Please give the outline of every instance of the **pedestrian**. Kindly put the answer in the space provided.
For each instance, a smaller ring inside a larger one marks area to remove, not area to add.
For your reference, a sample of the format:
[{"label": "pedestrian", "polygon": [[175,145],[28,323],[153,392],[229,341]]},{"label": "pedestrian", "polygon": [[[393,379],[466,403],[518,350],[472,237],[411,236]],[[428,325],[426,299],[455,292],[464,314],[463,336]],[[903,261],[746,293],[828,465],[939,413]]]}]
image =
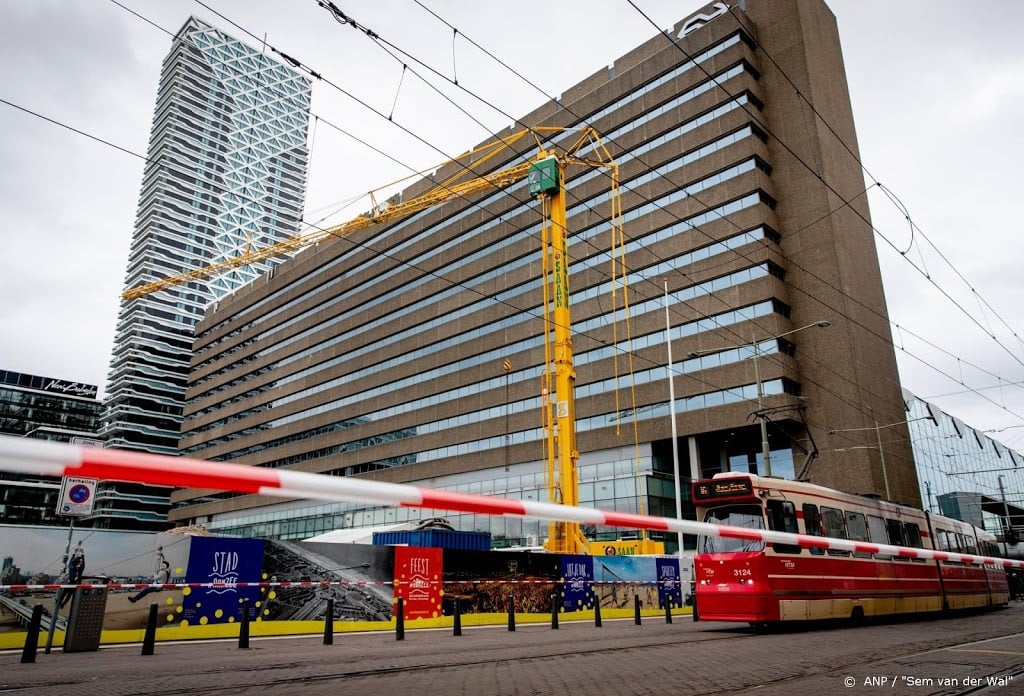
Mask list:
[{"label": "pedestrian", "polygon": [[1024,593],[1024,585],[1019,570],[1012,568],[1007,571],[1007,576],[1009,588],[1010,600],[1018,600],[1022,599],[1022,593]]},{"label": "pedestrian", "polygon": [[[67,561],[65,576],[67,580],[67,584],[76,585],[80,583],[84,573],[85,563],[85,555],[81,540],[79,541]],[[59,607],[63,608],[73,595],[73,590],[60,590]]]},{"label": "pedestrian", "polygon": [[[160,569],[156,573],[153,578],[153,583],[161,585],[168,583],[170,576],[170,567],[168,562],[164,560],[161,565]],[[143,589],[135,595],[129,598],[130,603],[135,603],[143,597],[151,593],[163,591],[164,587],[158,587],[150,586]]]},{"label": "pedestrian", "polygon": [[85,563],[85,553],[80,540],[74,549],[68,562],[68,574],[69,584],[79,584],[84,573]]}]

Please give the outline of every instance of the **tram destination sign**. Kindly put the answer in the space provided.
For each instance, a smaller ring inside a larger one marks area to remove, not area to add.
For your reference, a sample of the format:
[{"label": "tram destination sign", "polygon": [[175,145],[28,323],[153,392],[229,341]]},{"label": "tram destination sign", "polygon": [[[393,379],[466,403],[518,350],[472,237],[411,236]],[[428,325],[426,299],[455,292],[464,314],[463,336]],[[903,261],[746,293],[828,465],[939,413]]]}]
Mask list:
[{"label": "tram destination sign", "polygon": [[746,477],[719,479],[698,482],[693,485],[694,500],[710,500],[722,498],[743,497],[753,496],[753,488],[751,479]]}]

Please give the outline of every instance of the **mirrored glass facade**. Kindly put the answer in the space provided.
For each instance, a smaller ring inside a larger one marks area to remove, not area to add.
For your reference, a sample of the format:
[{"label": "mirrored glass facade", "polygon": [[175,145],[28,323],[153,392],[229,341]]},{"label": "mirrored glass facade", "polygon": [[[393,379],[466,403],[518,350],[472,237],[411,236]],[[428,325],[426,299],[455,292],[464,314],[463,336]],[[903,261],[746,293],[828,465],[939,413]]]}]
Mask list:
[{"label": "mirrored glass facade", "polygon": [[[0,370],[0,434],[102,447],[98,433],[103,404],[97,399],[98,388],[94,385],[47,377]],[[101,482],[96,487],[93,515],[75,519],[75,525],[80,527],[134,530],[162,530],[166,528],[169,488],[154,489],[136,484]],[[44,525],[67,526],[70,519],[56,513],[62,479],[53,477],[0,474],[0,525]]]},{"label": "mirrored glass facade", "polygon": [[[1016,533],[1024,533],[1024,455],[1007,447],[989,435],[946,413],[933,404],[904,391],[915,460],[921,485],[921,494],[927,511],[964,520],[995,533],[1002,543],[1004,531],[1012,527]],[[884,447],[887,439],[883,436],[881,440]]]}]

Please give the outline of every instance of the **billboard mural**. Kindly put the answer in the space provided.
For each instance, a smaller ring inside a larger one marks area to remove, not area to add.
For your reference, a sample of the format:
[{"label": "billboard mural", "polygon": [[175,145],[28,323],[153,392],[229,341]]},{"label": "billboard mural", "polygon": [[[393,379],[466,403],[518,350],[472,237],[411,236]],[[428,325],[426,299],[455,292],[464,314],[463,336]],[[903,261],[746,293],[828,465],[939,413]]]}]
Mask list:
[{"label": "billboard mural", "polygon": [[683,607],[683,592],[679,562],[678,558],[656,558],[656,575],[658,583],[658,606],[663,609],[667,602],[670,607]]},{"label": "billboard mural", "polygon": [[606,556],[594,558],[594,579],[597,583],[596,590],[602,608],[629,608],[634,606],[634,597],[639,596],[642,607],[658,607],[659,588],[650,581],[657,579],[656,557],[636,556]]},{"label": "billboard mural", "polygon": [[264,545],[263,540],[208,537],[192,537],[190,545],[185,583],[223,583],[223,586],[192,588],[184,588],[180,620],[184,625],[231,622],[241,620],[243,600],[248,600],[249,617],[252,621],[259,617],[262,608],[261,587],[236,587],[237,582],[258,583],[262,580]]},{"label": "billboard mural", "polygon": [[441,615],[441,599],[443,592],[443,550],[439,548],[430,548],[399,546],[393,548],[395,553],[394,572],[394,598],[404,600],[404,619],[435,618]]},{"label": "billboard mural", "polygon": [[508,600],[512,598],[516,612],[535,613],[550,612],[552,594],[561,591],[559,579],[563,576],[559,556],[554,554],[506,551],[483,552],[446,549],[444,553],[445,564],[443,609],[445,614],[451,614],[454,597],[460,598],[460,611],[465,612],[480,613],[507,612]]},{"label": "billboard mural", "polygon": [[562,605],[565,611],[576,611],[586,609],[593,609],[595,605],[595,588],[592,582],[594,578],[594,558],[590,556],[574,555],[561,557],[561,578],[563,582],[563,601]]},{"label": "billboard mural", "polygon": [[[155,583],[156,587],[113,588],[108,592],[103,629],[145,629],[150,605],[157,604],[159,627],[191,627],[239,622],[243,600],[248,600],[250,621],[323,621],[330,605],[337,621],[391,622],[396,596],[404,598],[406,619],[431,619],[452,614],[456,597],[463,613],[505,613],[511,600],[519,613],[549,613],[553,595],[564,612],[592,610],[599,601],[602,608],[632,609],[635,595],[646,608],[681,606],[689,592],[690,567],[681,569],[677,557],[555,555],[525,551],[494,551],[267,540],[86,530],[72,532],[71,547],[81,545],[87,559],[83,582],[134,584]],[[52,590],[11,587],[55,583],[64,580],[67,564],[62,560],[70,543],[67,528],[0,527],[0,604],[0,634],[25,632],[24,610],[41,603],[48,617],[56,595]],[[210,587],[166,587],[160,584],[217,584]],[[66,619],[71,602],[58,615]]]}]

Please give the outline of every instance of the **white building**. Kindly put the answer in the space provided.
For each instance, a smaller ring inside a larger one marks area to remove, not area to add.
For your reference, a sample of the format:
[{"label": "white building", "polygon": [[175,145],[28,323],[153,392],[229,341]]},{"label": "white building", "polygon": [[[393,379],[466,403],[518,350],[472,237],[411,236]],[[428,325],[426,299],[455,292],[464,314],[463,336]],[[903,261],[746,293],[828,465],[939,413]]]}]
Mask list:
[{"label": "white building", "polygon": [[[182,26],[163,65],[125,283],[127,289],[237,256],[247,248],[260,248],[297,234],[303,210],[308,156],[306,141],[311,90],[308,79],[290,68],[193,17]],[[109,375],[102,432],[108,447],[176,455],[186,379],[190,361],[193,329],[207,305],[273,267],[273,260],[235,269],[210,280],[177,285],[121,304]]]}]

